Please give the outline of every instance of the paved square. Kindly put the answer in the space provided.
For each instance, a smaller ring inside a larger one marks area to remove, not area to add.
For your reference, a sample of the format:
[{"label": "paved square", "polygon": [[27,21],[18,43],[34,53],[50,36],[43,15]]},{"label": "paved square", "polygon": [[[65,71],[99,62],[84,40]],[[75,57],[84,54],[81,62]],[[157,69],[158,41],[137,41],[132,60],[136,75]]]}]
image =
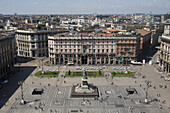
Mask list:
[{"label": "paved square", "polygon": [[[58,87],[52,86],[42,87],[39,86],[35,87],[28,87],[24,89],[24,98],[28,103],[24,105],[20,104],[21,97],[19,94],[16,98],[18,99],[13,102],[11,107],[5,112],[8,113],[53,113],[51,112],[58,113],[109,113],[129,113],[130,111],[130,107],[133,107],[133,112],[136,113],[141,113],[139,112],[144,111],[147,113],[161,113],[161,111],[157,108],[159,108],[158,104],[156,102],[152,102],[149,104],[138,103],[139,100],[144,101],[145,97],[145,91],[143,88],[139,87],[134,87],[138,93],[139,94],[131,94],[131,95],[126,92],[126,88],[128,88],[129,87],[119,86],[99,86],[99,90],[100,96],[96,101],[94,98],[88,98],[90,99],[85,98],[81,98],[75,99],[70,98],[71,87],[69,86]],[[34,88],[44,88],[45,92],[41,95],[32,95],[32,92]],[[149,95],[149,100],[151,100],[151,98]],[[126,97],[127,99],[124,98]]]}]

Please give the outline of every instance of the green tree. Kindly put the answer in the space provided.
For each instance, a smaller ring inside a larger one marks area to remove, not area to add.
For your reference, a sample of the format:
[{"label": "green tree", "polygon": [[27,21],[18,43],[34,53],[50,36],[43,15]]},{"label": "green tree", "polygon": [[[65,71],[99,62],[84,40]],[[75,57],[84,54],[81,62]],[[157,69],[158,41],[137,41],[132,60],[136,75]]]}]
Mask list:
[{"label": "green tree", "polygon": [[69,69],[68,75],[72,74],[71,73],[71,71]]},{"label": "green tree", "polygon": [[101,75],[101,71],[99,69],[99,75]]}]

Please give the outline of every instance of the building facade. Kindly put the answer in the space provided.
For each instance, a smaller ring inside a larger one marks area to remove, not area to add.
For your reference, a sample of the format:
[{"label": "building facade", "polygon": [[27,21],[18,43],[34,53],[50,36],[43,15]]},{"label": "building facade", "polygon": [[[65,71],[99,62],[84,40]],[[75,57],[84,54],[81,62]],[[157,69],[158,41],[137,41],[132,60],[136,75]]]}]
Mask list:
[{"label": "building facade", "polygon": [[48,35],[47,31],[33,31],[17,30],[16,33],[16,37],[15,35],[16,39],[17,49],[17,54],[18,56],[29,57],[47,57],[48,55]]},{"label": "building facade", "polygon": [[5,36],[0,36],[0,79],[5,78],[9,72],[10,73],[13,70],[15,62],[16,55],[15,36],[13,35],[7,35]]},{"label": "building facade", "polygon": [[165,23],[164,28],[164,33],[160,38],[160,44],[159,59],[159,63],[160,61],[159,65],[161,68],[161,70],[169,75],[170,75],[170,21],[167,21],[167,23]]},{"label": "building facade", "polygon": [[97,34],[93,35],[87,34],[88,35],[83,34],[73,35],[68,35],[64,34],[66,35],[61,35],[49,36],[48,39],[48,45],[50,61],[53,64],[74,64],[79,65],[86,64],[90,65],[101,64],[122,64],[125,60],[126,58],[126,64],[128,59],[137,59],[138,55],[139,55],[140,45],[139,40],[140,42],[140,34],[121,35],[117,36],[114,34]]}]

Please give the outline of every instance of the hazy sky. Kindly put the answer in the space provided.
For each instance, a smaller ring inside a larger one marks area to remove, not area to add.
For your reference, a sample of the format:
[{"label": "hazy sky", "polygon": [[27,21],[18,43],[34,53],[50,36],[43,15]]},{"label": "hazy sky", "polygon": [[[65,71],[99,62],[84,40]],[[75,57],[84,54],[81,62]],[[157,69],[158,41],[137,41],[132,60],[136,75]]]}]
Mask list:
[{"label": "hazy sky", "polygon": [[0,13],[5,14],[11,14],[15,13],[22,14],[92,14],[96,13],[103,14],[120,14],[139,13],[150,13],[150,11],[155,14],[160,14],[170,12],[170,0],[0,0]]}]

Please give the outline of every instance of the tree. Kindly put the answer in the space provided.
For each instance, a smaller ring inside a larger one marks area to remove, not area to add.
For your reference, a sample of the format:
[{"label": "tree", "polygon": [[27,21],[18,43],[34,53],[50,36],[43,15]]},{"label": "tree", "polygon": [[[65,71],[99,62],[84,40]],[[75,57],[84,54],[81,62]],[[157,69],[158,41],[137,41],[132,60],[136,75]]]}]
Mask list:
[{"label": "tree", "polygon": [[71,73],[71,71],[69,69],[68,75],[72,74]]},{"label": "tree", "polygon": [[99,75],[101,75],[101,71],[99,69]]}]

